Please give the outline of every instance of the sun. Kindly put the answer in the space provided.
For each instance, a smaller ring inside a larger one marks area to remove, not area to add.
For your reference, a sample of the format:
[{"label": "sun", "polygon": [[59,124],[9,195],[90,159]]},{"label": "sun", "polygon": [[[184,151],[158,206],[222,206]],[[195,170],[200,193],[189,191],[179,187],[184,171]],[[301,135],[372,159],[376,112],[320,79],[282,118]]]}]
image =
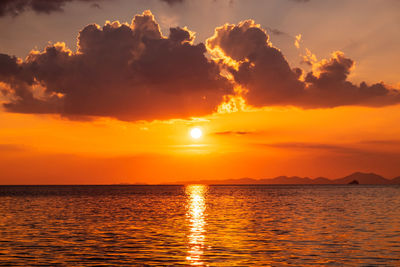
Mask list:
[{"label": "sun", "polygon": [[203,133],[202,134],[202,130],[198,127],[194,127],[196,128],[192,128],[190,131],[190,135],[193,139],[197,139],[201,138]]}]

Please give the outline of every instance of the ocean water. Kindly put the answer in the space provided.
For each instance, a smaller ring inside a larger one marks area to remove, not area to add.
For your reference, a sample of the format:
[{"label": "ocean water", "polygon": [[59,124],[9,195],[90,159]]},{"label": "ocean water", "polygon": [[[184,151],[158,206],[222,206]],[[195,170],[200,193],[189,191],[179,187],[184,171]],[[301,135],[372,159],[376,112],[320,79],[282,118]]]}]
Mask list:
[{"label": "ocean water", "polygon": [[400,186],[220,186],[190,185],[184,186],[0,186],[0,265],[5,266],[184,266],[190,265],[207,266],[385,266],[400,266]]}]

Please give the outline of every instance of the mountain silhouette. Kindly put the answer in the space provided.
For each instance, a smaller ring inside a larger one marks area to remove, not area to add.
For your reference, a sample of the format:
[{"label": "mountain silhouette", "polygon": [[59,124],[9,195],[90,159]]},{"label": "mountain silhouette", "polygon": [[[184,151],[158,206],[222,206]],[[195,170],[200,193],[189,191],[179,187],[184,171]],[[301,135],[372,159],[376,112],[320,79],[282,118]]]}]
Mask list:
[{"label": "mountain silhouette", "polygon": [[394,184],[400,184],[400,176],[397,177],[391,180]]},{"label": "mountain silhouette", "polygon": [[342,178],[334,179],[330,179],[323,177],[314,178],[293,176],[290,177],[286,176],[280,176],[273,178],[258,179],[246,178],[235,179],[217,180],[211,180],[189,181],[183,183],[186,184],[196,184],[194,183],[202,184],[225,185],[235,184],[239,185],[244,184],[261,185],[259,184],[278,185],[290,185],[303,184],[326,185],[330,184],[335,185],[344,184],[348,184],[356,180],[359,184],[364,185],[381,185],[396,184],[400,184],[400,176],[393,179],[388,179],[384,177],[374,173],[368,173],[356,172]]},{"label": "mountain silhouette", "polygon": [[334,180],[336,184],[347,184],[355,180],[356,180],[361,184],[369,184],[373,185],[386,184],[392,184],[392,180],[387,179],[381,176],[374,173],[366,173],[356,172],[352,174],[342,178]]}]

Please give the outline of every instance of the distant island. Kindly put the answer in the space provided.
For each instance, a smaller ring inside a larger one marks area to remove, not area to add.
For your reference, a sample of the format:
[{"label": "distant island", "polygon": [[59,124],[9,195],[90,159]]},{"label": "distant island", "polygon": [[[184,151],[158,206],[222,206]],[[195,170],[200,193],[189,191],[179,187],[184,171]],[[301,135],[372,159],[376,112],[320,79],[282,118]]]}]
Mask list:
[{"label": "distant island", "polygon": [[357,185],[360,183],[356,180],[354,180],[350,182],[347,184]]},{"label": "distant island", "polygon": [[221,180],[208,180],[188,181],[176,183],[174,184],[197,184],[220,185],[234,185],[232,184],[240,185],[244,184],[259,185],[302,185],[300,184],[309,185],[334,185],[347,184],[376,185],[381,185],[400,184],[400,176],[393,179],[389,179],[374,173],[368,173],[357,172],[341,178],[334,179],[330,179],[323,177],[314,178],[293,176],[292,177],[282,176],[277,177],[273,178],[257,179],[249,178],[231,179]]}]

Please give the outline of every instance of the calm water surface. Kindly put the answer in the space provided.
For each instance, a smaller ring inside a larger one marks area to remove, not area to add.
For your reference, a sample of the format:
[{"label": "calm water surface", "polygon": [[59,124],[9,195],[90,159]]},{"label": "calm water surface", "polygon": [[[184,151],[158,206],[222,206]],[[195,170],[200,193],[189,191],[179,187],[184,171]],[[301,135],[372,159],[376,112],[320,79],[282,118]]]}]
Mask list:
[{"label": "calm water surface", "polygon": [[214,186],[192,185],[184,186],[0,186],[0,265],[5,266],[170,266],[188,265],[229,266],[308,266],[312,265],[363,266],[400,266],[400,187],[395,186]]}]

